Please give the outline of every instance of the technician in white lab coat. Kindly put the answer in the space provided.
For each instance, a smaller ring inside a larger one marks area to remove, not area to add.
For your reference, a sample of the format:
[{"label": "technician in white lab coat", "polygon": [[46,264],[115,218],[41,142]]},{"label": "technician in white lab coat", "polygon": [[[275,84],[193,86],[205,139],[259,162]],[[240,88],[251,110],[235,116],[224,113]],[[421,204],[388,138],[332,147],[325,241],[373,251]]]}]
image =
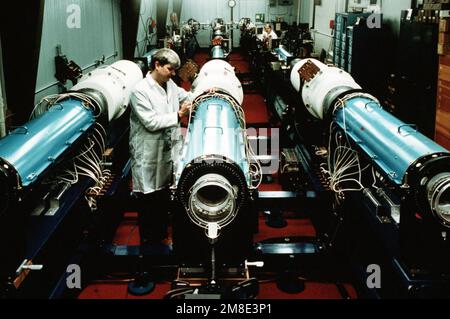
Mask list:
[{"label": "technician in white lab coat", "polygon": [[191,94],[182,88],[178,87],[171,78],[175,75],[175,71],[180,67],[180,60],[176,52],[170,49],[160,49],[153,55],[149,72],[144,79],[137,84],[131,95],[130,134],[130,150],[133,190],[138,197],[139,207],[139,224],[141,239],[141,244],[150,243],[157,243],[167,238],[168,212],[169,186],[172,179],[173,163],[177,158],[181,149],[182,137],[180,131],[180,119],[188,115],[191,107]]},{"label": "technician in white lab coat", "polygon": [[270,40],[274,40],[278,39],[278,38],[277,34],[273,31],[272,26],[270,23],[266,23],[264,26],[263,35],[263,40],[265,41]]},{"label": "technician in white lab coat", "polygon": [[264,29],[262,35],[263,48],[270,50],[272,49],[272,40],[274,40],[278,39],[278,38],[277,34],[273,31],[272,26],[269,22],[264,25]]}]

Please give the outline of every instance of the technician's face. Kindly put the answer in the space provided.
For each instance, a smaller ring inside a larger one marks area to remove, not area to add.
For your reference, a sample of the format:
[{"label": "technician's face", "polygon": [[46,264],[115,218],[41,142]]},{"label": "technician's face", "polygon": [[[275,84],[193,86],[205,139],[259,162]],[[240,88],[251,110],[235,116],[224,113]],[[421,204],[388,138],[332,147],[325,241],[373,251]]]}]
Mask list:
[{"label": "technician's face", "polygon": [[265,25],[264,30],[266,33],[270,33],[271,29],[272,28],[266,26]]},{"label": "technician's face", "polygon": [[166,82],[170,80],[176,74],[175,71],[176,71],[174,67],[170,64],[160,65],[158,61],[155,64],[155,69],[158,74],[163,81]]}]

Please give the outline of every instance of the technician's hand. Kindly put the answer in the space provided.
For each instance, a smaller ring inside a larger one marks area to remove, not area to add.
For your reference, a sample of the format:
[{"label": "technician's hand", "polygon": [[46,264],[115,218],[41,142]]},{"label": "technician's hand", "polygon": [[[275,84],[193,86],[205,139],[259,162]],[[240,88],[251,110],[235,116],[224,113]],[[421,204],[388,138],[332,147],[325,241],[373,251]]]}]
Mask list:
[{"label": "technician's hand", "polygon": [[179,111],[178,112],[178,116],[181,118],[189,114],[190,111],[192,107],[192,102],[189,102],[185,101],[181,106]]}]

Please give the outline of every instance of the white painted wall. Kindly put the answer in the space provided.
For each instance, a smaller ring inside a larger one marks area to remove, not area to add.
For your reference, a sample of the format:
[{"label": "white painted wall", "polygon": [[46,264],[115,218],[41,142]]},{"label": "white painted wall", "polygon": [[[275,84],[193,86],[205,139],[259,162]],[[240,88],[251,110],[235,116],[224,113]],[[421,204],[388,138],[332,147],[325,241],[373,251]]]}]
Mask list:
[{"label": "white painted wall", "polygon": [[[123,56],[122,49],[122,40],[120,6],[120,0],[45,0],[41,43],[35,99],[36,104],[42,98],[50,94],[59,93],[58,82],[54,76],[55,72],[56,45],[61,45],[63,54],[67,56],[68,60],[74,60],[86,73],[94,68],[94,62],[104,55],[106,59],[105,63],[110,64]],[[67,24],[68,17],[72,15],[72,11],[67,12],[68,5],[77,4],[80,8],[80,28],[69,28]],[[72,84],[69,80],[66,85],[67,90],[71,88]]]},{"label": "white painted wall", "polygon": [[301,6],[300,9],[301,10],[300,15],[300,23],[309,23],[311,27],[312,19],[312,12],[311,10],[313,5],[311,1],[309,0],[297,0],[300,1]]},{"label": "white painted wall", "polygon": [[137,41],[135,49],[135,56],[141,56],[146,53],[146,48],[147,44],[155,45],[157,42],[156,30],[153,34],[149,34],[145,31],[147,27],[149,22],[149,18],[155,20],[157,15],[156,6],[156,0],[141,0],[141,4],[139,21],[138,28],[137,37]]},{"label": "white painted wall", "polygon": [[[332,42],[332,31],[330,28],[330,21],[335,19],[335,12],[345,12],[345,0],[322,0],[322,5],[316,5],[315,12],[315,22],[314,29],[312,32],[313,37],[315,41],[315,51],[319,54],[323,48],[328,51]],[[311,17],[312,13],[314,0],[310,0],[311,4]]]}]

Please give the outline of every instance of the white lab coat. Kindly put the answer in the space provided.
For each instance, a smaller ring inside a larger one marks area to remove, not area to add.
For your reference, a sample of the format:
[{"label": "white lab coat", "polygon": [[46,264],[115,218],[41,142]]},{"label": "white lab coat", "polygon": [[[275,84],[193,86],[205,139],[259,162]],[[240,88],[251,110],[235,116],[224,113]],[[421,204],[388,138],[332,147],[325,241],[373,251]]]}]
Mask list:
[{"label": "white lab coat", "polygon": [[182,139],[177,112],[181,103],[192,98],[192,94],[177,86],[171,79],[167,83],[167,93],[148,73],[145,78],[136,85],[130,97],[131,108],[130,121],[130,152],[133,186],[133,191],[148,194],[169,186],[171,182],[173,163],[178,157],[181,150]]},{"label": "white lab coat", "polygon": [[265,31],[263,31],[263,38],[264,40],[268,38],[273,39],[271,40],[275,40],[279,38],[278,37],[276,33],[275,33],[272,29],[270,33],[268,33]]}]

